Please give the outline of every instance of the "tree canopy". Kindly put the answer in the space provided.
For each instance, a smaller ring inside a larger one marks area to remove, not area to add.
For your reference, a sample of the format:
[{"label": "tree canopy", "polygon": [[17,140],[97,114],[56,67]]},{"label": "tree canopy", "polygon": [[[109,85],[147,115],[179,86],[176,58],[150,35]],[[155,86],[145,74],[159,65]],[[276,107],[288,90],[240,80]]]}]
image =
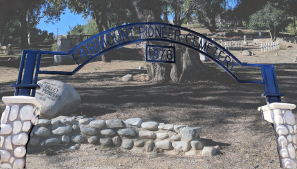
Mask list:
[{"label": "tree canopy", "polygon": [[103,31],[112,27],[118,26],[124,23],[127,23],[132,22],[133,18],[131,13],[128,0],[123,0],[119,1],[113,0],[105,1],[107,0],[68,0],[68,7],[71,11],[79,14],[83,14],[86,17],[90,16],[94,19],[97,26],[97,31],[99,32]]},{"label": "tree canopy", "polygon": [[[148,12],[151,12],[156,20],[163,22],[168,23],[171,18],[174,25],[181,25],[189,21],[192,17],[196,17],[198,21],[212,32],[216,30],[217,26],[218,18],[222,18],[228,21],[233,20],[240,23],[243,21],[253,29],[267,29],[271,30],[271,35],[275,36],[283,25],[287,26],[287,17],[290,16],[293,21],[290,26],[296,30],[295,19],[297,12],[295,8],[297,5],[297,0],[270,0],[268,6],[267,1],[259,0],[168,0],[151,0],[149,1],[137,0],[50,0],[2,0],[0,3],[0,31],[1,43],[6,42],[9,37],[16,40],[20,38],[22,48],[26,48],[28,44],[27,38],[28,34],[37,31],[36,26],[42,18],[47,18],[46,22],[53,23],[60,20],[60,16],[64,11],[67,6],[71,11],[93,19],[87,25],[89,26],[78,25],[74,27],[71,33],[90,34],[94,34],[119,25],[136,22],[142,20],[140,14],[135,5],[142,9],[146,8]],[[229,5],[231,2],[237,4],[234,8]],[[42,29],[38,32],[42,35]],[[86,29],[83,31],[79,29]],[[96,30],[94,28],[95,24]]]},{"label": "tree canopy", "polygon": [[28,47],[28,43],[27,36],[28,38],[28,33],[36,31],[36,26],[40,21],[41,18],[46,18],[48,22],[54,22],[59,20],[60,16],[63,12],[67,5],[66,0],[13,0],[9,1],[5,0],[1,2],[0,6],[1,10],[0,15],[4,15],[6,18],[0,21],[1,30],[1,40],[7,39],[7,33],[13,29],[20,30],[15,32],[14,32],[16,36],[20,37],[21,41],[21,46],[23,49]]},{"label": "tree canopy", "polygon": [[215,31],[216,26],[215,22],[215,18],[222,13],[224,8],[226,5],[226,0],[178,0],[174,1],[168,0],[164,0],[162,1],[163,9],[163,18],[164,22],[168,22],[168,14],[172,16],[174,25],[180,25],[187,22],[191,17],[196,16],[197,16],[199,22],[203,24],[208,29],[213,32],[214,31]]},{"label": "tree canopy", "polygon": [[252,15],[250,17],[249,26],[253,29],[259,30],[260,29],[264,30],[263,29],[267,30],[267,28],[270,32],[271,39],[274,40],[276,39],[276,34],[287,22],[285,11],[281,9],[279,9],[275,7],[270,3],[267,3],[263,8]]},{"label": "tree canopy", "polygon": [[69,35],[94,35],[99,33],[97,29],[97,27],[96,23],[94,19],[90,19],[86,25],[81,25],[79,24],[72,28],[70,26],[70,30],[66,33]]},{"label": "tree canopy", "polygon": [[221,15],[224,10],[224,8],[226,5],[226,1],[224,0],[210,0],[212,1],[204,0],[199,0],[195,13],[198,17],[198,21],[202,23],[207,28],[212,32],[214,32],[216,27],[216,25],[215,18],[219,15]]}]

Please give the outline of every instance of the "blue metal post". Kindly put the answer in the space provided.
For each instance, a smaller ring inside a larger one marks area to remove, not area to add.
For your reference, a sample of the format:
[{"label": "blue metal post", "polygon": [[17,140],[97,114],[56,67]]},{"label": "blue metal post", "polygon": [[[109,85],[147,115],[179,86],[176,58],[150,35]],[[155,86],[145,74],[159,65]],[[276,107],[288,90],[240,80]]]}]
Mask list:
[{"label": "blue metal post", "polygon": [[[26,61],[25,67],[23,75],[22,84],[28,85],[26,84],[32,84],[32,82],[34,71],[35,66],[36,58],[37,53],[33,51],[28,51]],[[29,87],[23,87],[25,88],[21,88],[19,95],[28,96],[30,96],[31,88]]]},{"label": "blue metal post", "polygon": [[[18,78],[17,83],[18,84],[22,83],[21,82],[22,74],[24,65],[25,57],[27,53],[28,52],[24,51],[23,52],[20,65]],[[16,86],[15,93],[14,95],[17,96],[19,92],[19,88],[17,87]]]},{"label": "blue metal post", "polygon": [[[37,64],[36,62],[35,76],[33,82],[33,84],[37,84],[38,76],[40,65],[41,57],[41,53],[38,53]],[[31,94],[32,97],[35,97],[35,94],[36,88],[33,88]]]},{"label": "blue metal post", "polygon": [[262,95],[266,97],[268,103],[279,102],[281,102],[281,96],[284,96],[284,94],[280,94],[277,82],[275,70],[273,65],[262,65],[261,67],[262,75],[263,83],[264,81],[265,93]]}]

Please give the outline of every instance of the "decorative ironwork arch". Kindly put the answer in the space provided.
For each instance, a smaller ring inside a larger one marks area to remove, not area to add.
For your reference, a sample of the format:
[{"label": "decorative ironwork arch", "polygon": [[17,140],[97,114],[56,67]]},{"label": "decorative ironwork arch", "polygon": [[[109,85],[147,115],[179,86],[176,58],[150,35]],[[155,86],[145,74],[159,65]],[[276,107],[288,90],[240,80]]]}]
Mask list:
[{"label": "decorative ironwork arch", "polygon": [[[85,65],[95,58],[111,50],[134,43],[155,41],[162,42],[184,46],[194,50],[197,52],[206,56],[220,67],[238,82],[241,83],[249,83],[264,84],[265,90],[264,96],[267,98],[267,103],[282,102],[280,97],[285,95],[279,93],[279,90],[273,65],[257,64],[249,64],[240,62],[235,56],[223,47],[214,41],[201,34],[186,28],[170,24],[153,22],[144,22],[140,23],[135,23],[119,26],[102,32],[93,36],[76,46],[68,52],[39,51],[35,50],[24,50],[21,61],[18,79],[16,84],[10,85],[15,88],[15,95],[21,95],[34,97],[36,88],[38,88],[37,81],[39,74],[51,74],[72,75],[81,69]],[[78,66],[74,70],[69,72],[57,71],[39,71],[41,58],[43,54],[60,55],[71,55]],[[251,67],[257,67],[261,68],[262,77],[262,81],[239,80],[232,71],[234,66]],[[211,48],[215,49],[213,53],[208,50]],[[187,32],[181,35],[181,31]],[[34,70],[36,71],[33,79]]]}]

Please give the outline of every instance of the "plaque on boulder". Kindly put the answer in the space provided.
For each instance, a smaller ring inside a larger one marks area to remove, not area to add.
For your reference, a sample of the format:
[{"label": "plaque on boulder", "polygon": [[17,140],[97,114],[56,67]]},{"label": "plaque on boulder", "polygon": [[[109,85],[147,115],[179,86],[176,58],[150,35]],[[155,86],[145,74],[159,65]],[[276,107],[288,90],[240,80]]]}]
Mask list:
[{"label": "plaque on boulder", "polygon": [[79,106],[81,101],[81,99],[79,95],[75,89],[71,86],[67,84],[57,80],[49,79],[44,79],[39,81],[36,83],[40,86],[40,90],[36,90],[36,94],[35,97],[42,105],[42,107],[40,113],[40,118],[46,119],[50,119],[61,115],[65,115],[70,114],[75,112]]}]

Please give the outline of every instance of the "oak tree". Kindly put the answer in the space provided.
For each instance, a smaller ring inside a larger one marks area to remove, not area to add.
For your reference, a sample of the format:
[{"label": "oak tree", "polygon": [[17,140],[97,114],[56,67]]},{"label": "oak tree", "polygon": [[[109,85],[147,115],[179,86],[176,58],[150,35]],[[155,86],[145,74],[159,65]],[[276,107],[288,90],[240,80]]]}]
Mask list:
[{"label": "oak tree", "polygon": [[[175,49],[176,49],[176,64],[160,63],[146,63],[148,75],[152,81],[159,84],[164,83],[175,83],[192,81],[197,81],[205,78],[209,78],[211,76],[210,72],[216,70],[211,69],[207,66],[202,63],[198,53],[191,50],[187,48],[183,47],[177,45]],[[160,5],[162,1],[158,0],[152,0],[148,1],[142,0],[131,0],[131,6],[133,6],[136,13],[137,17],[140,22],[162,22],[161,16],[163,11]]]},{"label": "oak tree", "polygon": [[284,10],[274,7],[271,3],[267,3],[262,9],[258,11],[254,14],[250,16],[249,26],[253,29],[258,30],[260,29],[265,30],[269,30],[270,35],[272,40],[275,41],[277,33],[279,32],[281,28],[287,25],[287,16]]}]

